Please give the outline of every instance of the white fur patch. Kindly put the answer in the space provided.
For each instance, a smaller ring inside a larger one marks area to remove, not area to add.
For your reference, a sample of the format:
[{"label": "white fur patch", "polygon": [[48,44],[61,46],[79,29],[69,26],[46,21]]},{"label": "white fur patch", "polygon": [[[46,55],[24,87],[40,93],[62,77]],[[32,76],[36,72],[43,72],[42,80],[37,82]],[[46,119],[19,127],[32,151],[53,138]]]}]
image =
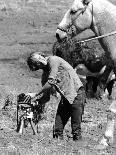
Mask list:
[{"label": "white fur patch", "polygon": [[116,120],[111,120],[113,121],[108,122],[106,131],[105,132],[105,136],[108,137],[109,137],[113,140],[114,127],[115,121]]},{"label": "white fur patch", "polygon": [[109,108],[110,111],[114,113],[116,113],[116,100],[113,100]]},{"label": "white fur patch", "polygon": [[100,144],[105,145],[103,146],[108,146],[107,141],[107,139],[103,137],[101,141],[100,140]]},{"label": "white fur patch", "polygon": [[114,80],[116,78],[114,73],[111,77],[111,80]]}]

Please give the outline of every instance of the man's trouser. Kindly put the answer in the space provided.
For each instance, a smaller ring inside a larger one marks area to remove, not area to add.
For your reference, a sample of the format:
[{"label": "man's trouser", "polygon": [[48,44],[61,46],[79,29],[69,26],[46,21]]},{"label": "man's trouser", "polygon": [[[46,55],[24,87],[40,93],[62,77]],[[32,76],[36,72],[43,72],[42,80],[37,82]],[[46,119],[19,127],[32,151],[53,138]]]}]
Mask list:
[{"label": "man's trouser", "polygon": [[55,121],[55,125],[54,130],[56,137],[61,136],[63,136],[63,130],[66,124],[70,117],[71,117],[71,125],[73,137],[74,135],[76,136],[77,134],[77,136],[81,135],[81,127],[82,115],[84,112],[84,105],[86,101],[86,97],[85,90],[82,86],[78,91],[74,101],[73,104],[70,104],[66,98],[62,97],[57,110]]}]

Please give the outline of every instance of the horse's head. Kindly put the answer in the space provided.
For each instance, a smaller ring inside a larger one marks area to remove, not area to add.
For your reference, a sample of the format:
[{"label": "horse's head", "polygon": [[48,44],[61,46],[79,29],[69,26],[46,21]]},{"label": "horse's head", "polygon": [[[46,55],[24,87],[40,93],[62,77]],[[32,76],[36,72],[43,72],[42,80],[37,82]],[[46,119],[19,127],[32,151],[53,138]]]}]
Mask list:
[{"label": "horse's head", "polygon": [[90,0],[74,0],[74,1],[71,7],[70,8],[65,14],[62,20],[58,26],[57,29],[56,33],[56,37],[58,40],[62,40],[67,37],[68,32],[72,25],[74,25],[76,29],[76,34],[77,34],[85,30],[86,29],[90,28],[92,24],[93,18],[92,12],[92,8],[93,8],[90,2],[92,1]]}]

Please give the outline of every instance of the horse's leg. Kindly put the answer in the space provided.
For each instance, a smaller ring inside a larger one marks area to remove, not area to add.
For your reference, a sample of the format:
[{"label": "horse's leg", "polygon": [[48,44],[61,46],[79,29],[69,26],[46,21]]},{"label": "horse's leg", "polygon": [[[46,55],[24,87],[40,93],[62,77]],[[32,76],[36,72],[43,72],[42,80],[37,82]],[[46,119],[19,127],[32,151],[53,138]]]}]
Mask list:
[{"label": "horse's leg", "polygon": [[[108,111],[107,118],[107,123],[105,133],[103,137],[100,142],[100,147],[99,144],[97,148],[100,149],[104,149],[111,143],[113,143],[114,129],[115,125],[114,127],[115,123],[115,119],[116,111],[116,100],[114,100],[110,106]],[[113,66],[114,67],[113,70],[116,77],[116,62],[115,60]]]},{"label": "horse's leg", "polygon": [[112,99],[112,89],[115,81],[114,80],[110,80],[112,81],[109,81],[106,87],[106,88],[108,92],[108,96],[107,94],[108,99]]},{"label": "horse's leg", "polygon": [[92,89],[93,87],[93,92],[96,93],[98,84],[98,80],[99,82],[98,78],[94,77],[93,78],[93,82]]},{"label": "horse's leg", "polygon": [[90,97],[93,95],[93,87],[92,89],[93,81],[93,77],[89,76],[87,76],[86,79],[87,83],[86,84],[86,88],[87,96]]},{"label": "horse's leg", "polygon": [[98,93],[99,91],[101,95],[104,93],[106,86],[108,78],[112,70],[112,66],[110,65],[111,66],[106,66],[106,68],[104,72],[99,78],[100,79],[98,87]]},{"label": "horse's leg", "polygon": [[93,77],[93,84],[92,89],[93,87],[94,96],[96,99],[100,99],[101,97],[101,95],[99,91],[98,93],[98,88],[97,90],[99,83],[99,78]]},{"label": "horse's leg", "polygon": [[101,141],[100,140],[100,145],[101,145],[103,146],[100,146],[105,148],[112,143],[113,143],[114,133],[115,118],[116,112],[116,100],[114,100],[110,106],[108,110],[107,119],[107,123],[105,133]]}]

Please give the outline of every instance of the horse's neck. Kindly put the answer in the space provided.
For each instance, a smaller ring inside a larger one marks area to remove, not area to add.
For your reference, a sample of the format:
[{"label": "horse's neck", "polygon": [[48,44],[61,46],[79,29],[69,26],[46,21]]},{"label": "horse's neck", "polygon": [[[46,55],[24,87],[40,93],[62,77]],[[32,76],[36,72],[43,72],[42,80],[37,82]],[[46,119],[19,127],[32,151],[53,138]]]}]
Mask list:
[{"label": "horse's neck", "polygon": [[[93,30],[94,32],[97,36],[106,34],[111,32],[116,31],[116,6],[105,0],[96,0],[98,1],[94,0],[93,1],[93,10],[94,22],[94,26]],[[107,50],[106,43],[111,41],[111,38],[115,40],[116,42],[116,33],[115,35],[103,38],[99,40],[103,48],[103,46],[105,46],[105,50]],[[112,44],[111,47],[112,49]],[[113,41],[112,42],[113,44]]]},{"label": "horse's neck", "polygon": [[101,35],[112,32],[112,31],[116,31],[116,6],[115,6],[111,3],[105,0],[99,1],[101,0],[93,0],[93,9],[94,23],[97,28],[97,32],[95,33],[100,33],[97,35]]}]

